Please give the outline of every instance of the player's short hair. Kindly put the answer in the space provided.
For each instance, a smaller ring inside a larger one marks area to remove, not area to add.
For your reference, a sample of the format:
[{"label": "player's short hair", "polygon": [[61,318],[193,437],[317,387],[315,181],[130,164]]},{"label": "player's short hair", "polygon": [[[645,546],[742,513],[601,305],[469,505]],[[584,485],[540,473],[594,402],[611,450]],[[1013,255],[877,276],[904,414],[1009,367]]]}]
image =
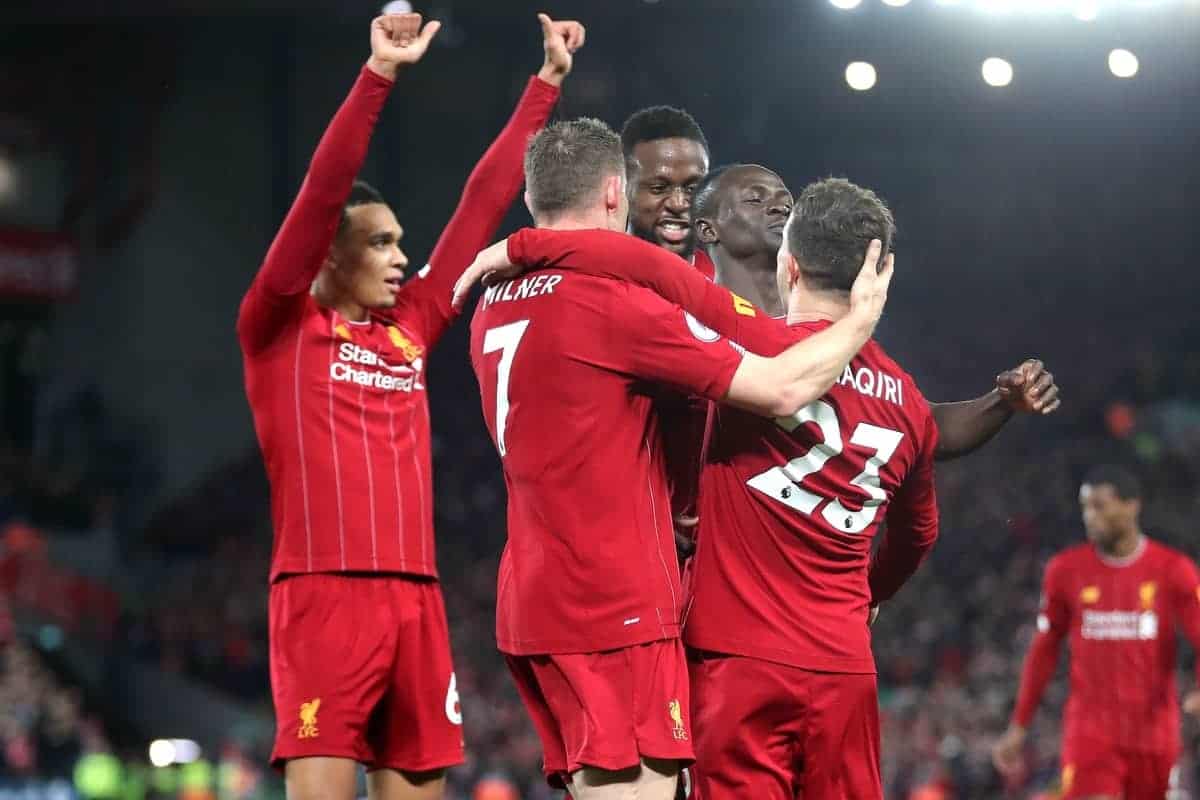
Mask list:
[{"label": "player's short hair", "polygon": [[1093,486],[1107,485],[1112,487],[1116,496],[1123,500],[1142,499],[1141,483],[1134,473],[1123,467],[1111,464],[1093,466],[1084,477],[1083,484]]},{"label": "player's short hair", "polygon": [[809,184],[796,199],[788,229],[789,249],[798,262],[806,285],[816,291],[849,291],[858,275],[870,241],[878,238],[881,242],[880,265],[891,249],[896,230],[893,214],[883,200],[872,191],[856,185],[845,179],[832,177]]},{"label": "player's short hair", "polygon": [[686,110],[664,105],[644,108],[631,114],[622,126],[621,135],[622,151],[627,161],[631,163],[634,147],[643,142],[671,138],[681,138],[696,142],[702,146],[706,155],[710,153],[708,143],[697,121]]},{"label": "player's short hair", "polygon": [[723,174],[727,172],[736,165],[731,165],[718,166],[707,173],[697,186],[691,198],[690,211],[690,218],[694,221],[701,218],[711,218],[718,210],[717,197],[718,183]]},{"label": "player's short hair", "polygon": [[555,123],[545,128],[530,140],[525,154],[524,165],[527,190],[533,215],[553,217],[567,211],[580,209],[592,199],[606,176],[623,174],[624,164],[619,136],[605,123],[595,118],[580,118]]},{"label": "player's short hair", "polygon": [[343,210],[337,233],[342,233],[348,225],[349,221],[348,211],[354,207],[377,203],[387,205],[381,193],[364,180],[355,180],[348,196],[343,206]]}]

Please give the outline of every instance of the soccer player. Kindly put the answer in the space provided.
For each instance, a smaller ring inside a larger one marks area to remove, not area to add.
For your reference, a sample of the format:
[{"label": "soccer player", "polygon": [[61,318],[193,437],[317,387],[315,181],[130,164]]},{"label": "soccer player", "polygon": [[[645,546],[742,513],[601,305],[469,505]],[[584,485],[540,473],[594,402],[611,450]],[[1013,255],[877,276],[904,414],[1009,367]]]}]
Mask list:
[{"label": "soccer player", "polygon": [[[708,177],[710,158],[709,145],[698,123],[687,111],[667,106],[654,106],[637,111],[627,119],[621,132],[630,192],[630,232],[691,262],[700,272],[778,318],[785,313],[775,286],[775,253],[757,252],[757,258],[746,258],[747,253],[734,253],[712,225],[704,233],[697,228],[692,202],[703,187],[709,194],[704,213],[710,213],[720,173]],[[1046,414],[1058,409],[1058,388],[1040,360],[1031,359],[997,376],[994,390],[973,400],[930,404],[939,431],[937,460],[947,460],[971,453],[993,438],[1016,411]],[[680,461],[696,462],[702,436],[687,426],[672,426],[669,448],[677,512],[690,509],[694,501],[694,488],[686,485],[690,471]],[[758,193],[770,189],[776,202],[791,201],[781,179],[775,176]],[[756,201],[748,199],[724,206],[730,214]],[[781,207],[764,204],[756,213],[779,213]],[[679,435],[694,440],[690,449],[678,441]],[[666,406],[680,407],[680,403],[664,398]],[[778,228],[771,233],[778,241]]]},{"label": "soccer player", "polygon": [[273,763],[284,768],[289,798],[354,798],[357,762],[368,766],[370,796],[391,800],[441,797],[445,768],[463,760],[461,718],[433,545],[430,432],[424,381],[427,355],[455,317],[449,302],[449,285],[496,229],[522,184],[521,159],[528,138],[545,124],[585,33],[581,25],[540,16],[546,61],[531,79],[512,118],[469,177],[461,201],[424,270],[413,281],[402,283],[408,260],[399,246],[403,231],[378,192],[354,180],[364,161],[372,129],[399,72],[421,59],[440,24],[421,26],[420,14],[380,16],[371,24],[371,56],[319,143],[302,187],[241,305],[237,324],[248,396],[271,484],[274,533],[270,599],[271,679],[277,726]]},{"label": "soccer player", "polygon": [[[1045,688],[1055,670],[1063,640],[1070,639],[1069,695],[1064,712],[1061,752],[1063,800],[1163,800],[1181,746],[1176,667],[1176,630],[1183,632],[1195,651],[1200,651],[1200,573],[1187,555],[1145,537],[1140,526],[1141,492],[1137,479],[1123,468],[1098,465],[1086,475],[1078,494],[1088,543],[1074,546],[1053,557],[1046,566],[1036,632],[1026,659],[1017,700],[1009,728],[993,749],[996,766],[1006,774],[1018,769],[1027,731]],[[1200,715],[1200,691],[1193,689],[1183,700],[1184,711]]]},{"label": "soccer player", "polygon": [[[694,652],[691,681],[697,762],[694,771],[700,798],[882,798],[875,671],[867,625],[873,607],[887,600],[915,570],[937,537],[937,513],[932,474],[936,430],[928,406],[912,379],[873,341],[865,345],[826,394],[793,413],[768,420],[729,408],[720,409],[703,474],[699,509],[707,533],[700,537],[684,638]],[[794,210],[787,201],[786,228],[755,222],[742,231],[747,242],[773,226],[780,235],[778,289],[788,310],[787,322],[769,319],[738,297],[677,266],[675,258],[630,239],[589,231],[569,255],[554,254],[554,238],[541,231],[521,231],[507,242],[514,259],[594,269],[602,262],[636,277],[638,263],[655,264],[648,272],[685,289],[659,289],[748,343],[750,351],[774,353],[795,342],[808,340],[843,317],[857,262],[873,238],[889,246],[894,229],[889,209],[872,193],[839,179],[809,185]],[[724,173],[731,182],[763,179],[761,167],[740,167]],[[872,562],[870,543],[885,517],[889,534]],[[641,282],[659,288],[654,277]]]},{"label": "soccer player", "polygon": [[696,239],[691,220],[691,202],[693,194],[709,170],[709,145],[698,123],[687,111],[669,106],[653,106],[636,111],[623,124],[621,135],[630,199],[630,232],[687,260],[709,279],[715,278],[715,268],[705,249],[696,249]]},{"label": "soccer player", "polygon": [[[670,800],[681,764],[692,759],[686,662],[678,636],[683,611],[666,482],[649,384],[665,382],[693,394],[724,401],[767,416],[790,415],[825,393],[869,336],[882,306],[892,266],[877,274],[880,246],[875,241],[847,286],[840,320],[769,359],[746,354],[685,317],[679,308],[628,284],[556,270],[490,287],[472,320],[471,357],[480,385],[484,416],[502,460],[508,492],[508,537],[498,579],[497,638],[543,744],[547,778],[567,786],[577,800],[613,797]],[[601,122],[584,119],[549,127],[531,142],[526,158],[526,202],[537,224],[569,239],[601,232],[677,261],[676,257],[624,234],[628,209],[620,139]]]}]

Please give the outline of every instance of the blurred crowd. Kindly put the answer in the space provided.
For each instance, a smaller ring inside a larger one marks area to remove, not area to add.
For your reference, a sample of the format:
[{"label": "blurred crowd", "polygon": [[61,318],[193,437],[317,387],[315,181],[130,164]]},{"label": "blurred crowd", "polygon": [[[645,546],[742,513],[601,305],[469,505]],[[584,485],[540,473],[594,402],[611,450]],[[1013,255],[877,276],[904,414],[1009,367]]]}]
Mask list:
[{"label": "blurred crowd", "polygon": [[0,644],[0,782],[28,779],[71,779],[76,764],[85,752],[108,750],[103,724],[95,716],[85,713],[82,694],[78,687],[61,681],[35,649],[19,641],[10,639]]}]

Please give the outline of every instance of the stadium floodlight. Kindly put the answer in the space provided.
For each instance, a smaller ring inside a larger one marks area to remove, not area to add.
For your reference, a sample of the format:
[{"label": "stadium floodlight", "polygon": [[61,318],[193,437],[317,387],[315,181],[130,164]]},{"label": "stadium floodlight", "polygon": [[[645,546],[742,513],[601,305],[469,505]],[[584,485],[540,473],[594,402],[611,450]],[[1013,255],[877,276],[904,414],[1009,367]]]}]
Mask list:
[{"label": "stadium floodlight", "polygon": [[985,60],[982,65],[982,77],[989,86],[998,87],[1008,86],[1013,78],[1013,69],[1010,63],[1000,58],[993,57]]},{"label": "stadium floodlight", "polygon": [[176,749],[170,740],[158,739],[150,743],[149,750],[149,759],[152,765],[156,767],[165,767],[175,762]]},{"label": "stadium floodlight", "polygon": [[1093,0],[1083,0],[1076,5],[1072,13],[1078,19],[1082,21],[1094,21],[1098,15],[1098,4]]},{"label": "stadium floodlight", "polygon": [[1131,78],[1138,72],[1139,66],[1139,62],[1135,54],[1128,50],[1118,48],[1111,51],[1108,57],[1108,65],[1113,75],[1119,78]]},{"label": "stadium floodlight", "polygon": [[855,8],[861,4],[861,0],[830,0],[831,4],[840,9],[847,10]]},{"label": "stadium floodlight", "polygon": [[192,740],[186,739],[173,739],[168,741],[174,749],[173,763],[186,764],[194,762],[198,760],[201,754],[201,749],[198,743]]},{"label": "stadium floodlight", "polygon": [[846,67],[845,76],[848,86],[857,91],[867,91],[875,86],[877,78],[876,69],[869,63],[860,61],[851,63]]},{"label": "stadium floodlight", "polygon": [[883,0],[884,4],[889,6],[896,7],[901,7],[905,6],[909,4],[910,0]]},{"label": "stadium floodlight", "polygon": [[382,7],[382,14],[402,14],[411,13],[413,10],[412,4],[407,0],[391,0]]}]

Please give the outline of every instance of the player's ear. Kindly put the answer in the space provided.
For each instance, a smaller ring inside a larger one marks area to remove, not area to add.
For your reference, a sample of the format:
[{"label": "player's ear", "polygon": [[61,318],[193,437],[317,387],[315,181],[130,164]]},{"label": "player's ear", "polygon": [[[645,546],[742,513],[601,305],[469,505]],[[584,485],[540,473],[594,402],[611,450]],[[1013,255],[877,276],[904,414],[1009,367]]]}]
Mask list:
[{"label": "player's ear", "polygon": [[698,240],[705,245],[713,245],[719,243],[719,237],[711,221],[701,217],[694,222],[694,229]]},{"label": "player's ear", "polygon": [[336,243],[331,246],[322,264],[322,269],[325,270],[336,271],[339,267],[339,262],[335,252],[336,247]]},{"label": "player's ear", "polygon": [[527,188],[523,195],[523,200],[526,207],[531,217],[532,218],[536,219],[534,213],[530,194]]},{"label": "player's ear", "polygon": [[788,287],[791,288],[797,285],[801,281],[800,268],[798,262],[792,253],[788,252],[782,257],[786,258],[786,267],[788,279]]},{"label": "player's ear", "polygon": [[604,190],[604,197],[606,210],[612,212],[618,210],[620,207],[624,187],[620,175],[612,175],[605,179]]}]

